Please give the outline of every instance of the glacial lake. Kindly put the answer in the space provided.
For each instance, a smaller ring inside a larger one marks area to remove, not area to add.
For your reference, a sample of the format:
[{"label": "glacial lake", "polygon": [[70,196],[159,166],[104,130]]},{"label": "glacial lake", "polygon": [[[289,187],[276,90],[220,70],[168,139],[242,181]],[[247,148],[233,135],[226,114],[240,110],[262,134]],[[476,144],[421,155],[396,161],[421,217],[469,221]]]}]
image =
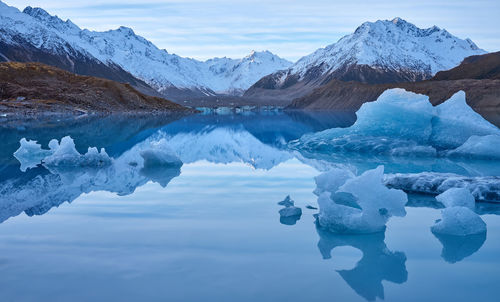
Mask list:
[{"label": "glacial lake", "polygon": [[[384,164],[386,174],[428,172],[458,175],[472,179],[487,177],[490,182],[500,175],[500,161],[362,154],[343,154],[299,149],[292,143],[301,137],[328,129],[349,127],[356,121],[356,114],[337,112],[317,113],[265,111],[221,114],[209,113],[186,116],[131,117],[121,116],[44,119],[29,121],[0,121],[0,301],[365,301],[497,301],[500,281],[500,203],[477,201],[475,210],[487,224],[487,233],[463,237],[434,235],[430,228],[441,215],[442,206],[431,194],[409,193],[405,217],[391,217],[385,231],[371,234],[336,234],[317,225],[315,216],[318,212],[315,177],[333,167],[348,166],[360,173]],[[80,153],[85,153],[88,147],[104,148],[109,157],[117,160],[128,156],[145,143],[163,138],[182,162],[182,166],[135,168],[114,167],[49,169],[42,165],[22,166],[13,154],[19,148],[21,139],[36,140],[47,150],[50,139],[59,139],[70,135]],[[302,210],[300,219],[280,218],[280,202],[289,195]]]}]

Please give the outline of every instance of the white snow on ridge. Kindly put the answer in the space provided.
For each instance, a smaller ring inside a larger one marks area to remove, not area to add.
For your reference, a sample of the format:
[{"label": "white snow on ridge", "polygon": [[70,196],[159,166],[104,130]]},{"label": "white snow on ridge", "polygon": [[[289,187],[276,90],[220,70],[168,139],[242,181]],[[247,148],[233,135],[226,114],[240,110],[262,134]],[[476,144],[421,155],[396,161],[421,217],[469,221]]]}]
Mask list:
[{"label": "white snow on ridge", "polygon": [[446,31],[435,26],[427,29],[421,29],[410,23],[400,18],[389,20],[370,22],[366,22],[357,28],[355,32],[342,38],[338,42],[317,50],[313,53],[302,58],[289,69],[290,73],[302,76],[310,69],[314,67],[321,67],[321,73],[324,74],[349,64],[365,65],[398,71],[407,70],[412,70],[432,75],[439,71],[450,69],[460,64],[463,59],[468,56],[487,53],[480,49],[469,39],[462,40]]},{"label": "white snow on ridge", "polygon": [[69,20],[63,21],[56,16],[52,16],[42,9],[27,7],[22,13],[14,7],[10,7],[0,1],[0,38],[7,43],[16,43],[15,36],[20,35],[36,48],[41,48],[55,52],[63,51],[68,43],[74,48],[93,57],[106,64],[116,64],[133,75],[149,84],[154,88],[160,91],[170,87],[208,89],[221,93],[235,93],[246,89],[264,76],[279,70],[288,68],[292,63],[278,57],[268,51],[258,52],[254,51],[249,55],[241,59],[219,58],[203,61],[182,57],[157,48],[154,44],[140,36],[136,35],[132,29],[125,27],[103,32],[90,31],[85,29],[81,29]]}]

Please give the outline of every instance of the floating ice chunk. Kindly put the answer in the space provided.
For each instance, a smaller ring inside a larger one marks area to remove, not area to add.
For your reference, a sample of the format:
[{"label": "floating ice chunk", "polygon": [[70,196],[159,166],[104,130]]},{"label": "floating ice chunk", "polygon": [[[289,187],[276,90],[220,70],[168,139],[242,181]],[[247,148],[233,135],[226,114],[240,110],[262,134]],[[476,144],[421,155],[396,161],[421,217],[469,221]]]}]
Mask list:
[{"label": "floating ice chunk", "polygon": [[440,194],[440,195],[436,196],[436,200],[438,201],[447,207],[453,207],[457,206],[466,207],[472,210],[475,208],[475,199],[474,197],[467,188],[451,188]]},{"label": "floating ice chunk", "polygon": [[[318,223],[323,227],[333,232],[342,233],[371,233],[383,231],[388,220],[392,216],[405,216],[406,212],[404,208],[407,202],[407,195],[403,191],[387,188],[382,182],[384,170],[384,166],[380,166],[376,169],[367,171],[361,175],[356,177],[343,177],[350,175],[336,172],[331,174],[334,183],[330,188],[336,190],[332,193],[326,191],[320,194],[318,201],[320,210],[318,216]],[[340,185],[342,179],[344,180],[344,184]],[[321,182],[325,188],[329,187]],[[317,189],[318,192],[322,191]]]},{"label": "floating ice chunk", "polygon": [[406,216],[405,206],[408,200],[406,193],[400,190],[387,188],[382,182],[384,174],[384,166],[380,166],[375,169],[364,172],[363,174],[355,178],[347,180],[346,183],[339,188],[338,192],[345,192],[351,194],[359,200],[357,202],[364,211],[369,211],[384,212],[388,215],[401,216]]},{"label": "floating ice chunk", "polygon": [[324,192],[336,192],[340,186],[342,186],[347,180],[355,177],[355,175],[350,171],[346,169],[335,168],[327,172],[321,174],[315,178],[317,188],[315,189],[314,194],[319,195]]},{"label": "floating ice chunk", "polygon": [[100,152],[95,147],[93,148],[89,147],[87,153],[83,155],[77,151],[73,140],[71,137],[67,136],[61,139],[60,143],[54,139],[49,142],[49,147],[51,150],[52,154],[43,159],[44,166],[53,167],[75,167],[79,166],[84,167],[93,167],[109,165],[112,162],[103,147]]},{"label": "floating ice chunk", "polygon": [[279,212],[280,216],[283,217],[300,216],[302,215],[302,211],[301,208],[293,206],[289,206],[289,207],[282,208]]},{"label": "floating ice chunk", "polygon": [[479,215],[466,207],[457,206],[455,207],[446,208],[442,210],[442,219],[438,220],[431,228],[432,232],[438,234],[442,234],[460,236],[466,236],[486,232],[486,225]]},{"label": "floating ice chunk", "polygon": [[384,176],[384,181],[385,185],[391,188],[400,189],[409,192],[432,194],[440,194],[451,188],[467,188],[477,201],[500,202],[500,177],[494,176],[484,176],[470,177],[448,173],[423,172],[414,174],[388,174]]},{"label": "floating ice chunk", "polygon": [[278,202],[278,205],[281,205],[286,207],[290,207],[294,206],[294,201],[290,198],[289,194],[283,201]]},{"label": "floating ice chunk", "polygon": [[440,105],[436,106],[437,116],[433,121],[433,127],[430,141],[433,145],[443,149],[449,149],[458,147],[468,140],[472,136],[500,135],[500,129],[488,122],[479,114],[472,109],[466,102],[466,96],[464,91],[459,91],[450,98]]},{"label": "floating ice chunk", "polygon": [[18,150],[14,153],[14,157],[19,161],[21,165],[20,169],[23,173],[28,169],[33,168],[40,164],[44,158],[52,153],[51,151],[45,150],[42,149],[40,144],[33,140],[26,140],[26,138],[22,138],[20,141],[20,146]]},{"label": "floating ice chunk", "polygon": [[465,143],[457,148],[448,152],[448,156],[461,157],[477,158],[492,159],[500,159],[500,134],[498,135],[472,136],[465,141]]}]

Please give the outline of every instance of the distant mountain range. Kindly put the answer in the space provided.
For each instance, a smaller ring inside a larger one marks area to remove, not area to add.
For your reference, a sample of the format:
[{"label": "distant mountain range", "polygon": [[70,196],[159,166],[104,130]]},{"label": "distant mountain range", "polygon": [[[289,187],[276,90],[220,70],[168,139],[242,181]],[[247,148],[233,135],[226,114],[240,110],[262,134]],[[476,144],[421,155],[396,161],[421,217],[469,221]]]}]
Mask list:
[{"label": "distant mountain range", "polygon": [[104,32],[98,32],[81,29],[69,20],[64,21],[40,8],[26,7],[23,12],[0,2],[0,61],[37,61],[65,69],[79,74],[97,76],[129,83],[145,92],[149,86],[166,96],[176,98],[212,95],[217,93],[230,94],[240,94],[262,77],[275,71],[289,67],[293,64],[267,51],[261,52],[253,52],[241,59],[219,58],[202,61],[182,57],[157,48],[154,44],[140,36],[136,35],[132,29],[124,27]]},{"label": "distant mountain range", "polygon": [[245,95],[256,97],[278,97],[295,98],[306,94],[315,88],[328,83],[332,80],[351,81],[373,84],[420,81],[430,78],[439,71],[456,67],[465,57],[487,53],[480,49],[469,39],[463,40],[456,37],[445,30],[435,26],[425,29],[421,29],[410,23],[400,18],[389,20],[363,23],[355,32],[342,38],[338,42],[317,50],[313,53],[300,59],[287,70],[279,71],[265,77],[250,88]]},{"label": "distant mountain range", "polygon": [[242,59],[216,58],[205,61],[182,57],[158,48],[148,40],[135,34],[132,29],[125,27],[103,32],[98,32],[80,28],[69,20],[64,21],[40,8],[26,7],[23,12],[0,1],[0,61],[40,62],[82,75],[88,75],[128,83],[142,93],[169,98],[187,105],[197,99],[216,101],[223,95],[243,96],[242,100],[257,100],[264,104],[277,103],[289,104],[295,99],[312,95],[315,89],[336,83],[341,87],[345,87],[344,83],[352,81],[363,84],[388,84],[420,81],[443,75],[439,72],[457,67],[466,57],[486,54],[469,39],[463,40],[436,26],[422,29],[400,18],[389,20],[363,23],[353,33],[341,38],[338,42],[317,50],[294,63],[285,60],[268,51],[252,52]]}]

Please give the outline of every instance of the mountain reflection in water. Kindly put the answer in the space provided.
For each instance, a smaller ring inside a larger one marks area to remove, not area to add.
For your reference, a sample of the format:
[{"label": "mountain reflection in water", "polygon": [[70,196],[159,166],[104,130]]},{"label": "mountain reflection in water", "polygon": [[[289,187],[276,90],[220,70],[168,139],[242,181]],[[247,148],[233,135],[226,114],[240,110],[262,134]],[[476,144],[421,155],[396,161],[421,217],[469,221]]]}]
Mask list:
[{"label": "mountain reflection in water", "polygon": [[[71,203],[83,195],[98,191],[114,193],[118,196],[131,196],[139,188],[153,182],[168,191],[170,182],[182,176],[187,165],[205,163],[230,166],[235,163],[241,163],[252,168],[253,173],[265,173],[291,162],[312,168],[319,173],[334,167],[346,168],[359,173],[383,164],[387,173],[417,173],[424,172],[455,173],[473,178],[481,176],[498,176],[500,165],[496,163],[470,160],[433,158],[413,158],[382,156],[330,154],[290,148],[289,142],[298,139],[303,135],[337,127],[348,127],[355,122],[355,113],[335,112],[316,113],[312,112],[263,112],[253,113],[220,115],[214,114],[202,114],[187,116],[166,115],[135,118],[128,116],[92,116],[54,120],[49,119],[29,122],[12,121],[4,122],[0,127],[0,138],[2,145],[0,152],[0,224],[25,212],[26,216],[42,215],[66,202]],[[318,247],[323,259],[330,259],[332,250],[337,247],[348,246],[360,250],[364,255],[351,270],[338,270],[337,274],[362,298],[370,301],[386,298],[383,280],[397,285],[407,282],[412,273],[407,264],[412,257],[404,251],[392,250],[386,244],[387,232],[361,235],[335,234],[322,229],[319,225],[311,223],[312,215],[318,211],[310,205],[311,199],[302,204],[304,213],[299,221],[296,217],[281,217],[276,223],[293,233],[293,229],[305,224],[319,235]],[[68,167],[60,168],[48,167],[41,164],[24,172],[20,171],[20,164],[13,156],[22,138],[38,141],[45,150],[51,139],[59,139],[69,135],[74,141],[79,152],[84,153],[88,147],[104,148],[113,161],[111,165],[100,167]],[[426,231],[441,248],[441,255],[436,255],[447,263],[458,263],[478,252],[486,242],[486,233],[464,237],[431,235],[428,224]],[[173,166],[138,166],[130,164],[130,158],[145,146],[163,139],[185,165]],[[430,195],[409,194],[408,208],[438,211],[443,207]],[[476,212],[481,215],[496,217],[500,212],[500,205],[492,203],[477,203]],[[208,179],[219,177],[216,172],[204,176]],[[233,186],[230,172],[227,187]],[[281,182],[266,185],[280,187]],[[248,187],[249,191],[260,188]]]}]

